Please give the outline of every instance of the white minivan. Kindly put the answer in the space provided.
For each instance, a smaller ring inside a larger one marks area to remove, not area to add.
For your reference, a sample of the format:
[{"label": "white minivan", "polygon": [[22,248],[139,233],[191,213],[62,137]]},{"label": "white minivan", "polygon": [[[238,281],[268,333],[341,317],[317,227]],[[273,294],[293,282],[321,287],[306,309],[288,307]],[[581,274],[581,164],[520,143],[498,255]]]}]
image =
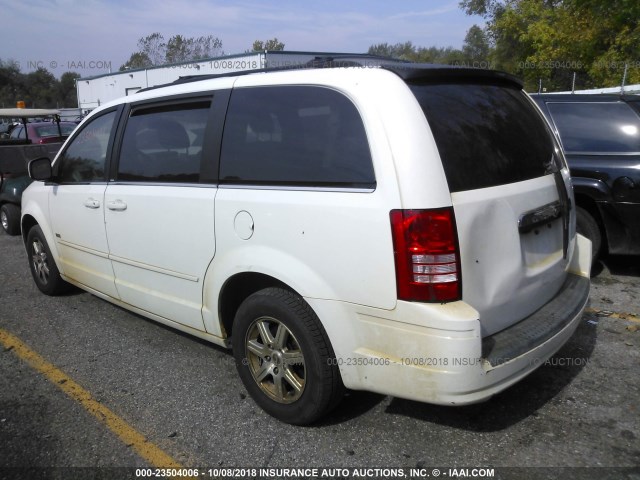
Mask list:
[{"label": "white minivan", "polygon": [[556,138],[518,80],[502,72],[420,65],[372,68],[300,68],[181,79],[168,86],[148,89],[93,110],[68,140],[54,160],[36,159],[29,166],[34,182],[24,194],[21,227],[35,283],[44,294],[58,294],[71,284],[139,314],[233,350],[239,374],[250,395],[266,412],[288,423],[309,424],[337,405],[346,387],[442,405],[461,405],[485,400],[532,372],[565,343],[576,329],[589,296],[590,242],[575,232],[575,210],[568,168]]}]

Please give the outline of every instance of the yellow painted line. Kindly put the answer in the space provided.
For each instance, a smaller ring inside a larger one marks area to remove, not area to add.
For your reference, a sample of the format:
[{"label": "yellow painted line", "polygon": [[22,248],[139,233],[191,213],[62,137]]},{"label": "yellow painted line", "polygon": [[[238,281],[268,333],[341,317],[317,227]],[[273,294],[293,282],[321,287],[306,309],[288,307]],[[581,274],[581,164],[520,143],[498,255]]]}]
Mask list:
[{"label": "yellow painted line", "polygon": [[43,375],[50,381],[75,401],[79,403],[90,413],[120,438],[125,445],[130,446],[153,467],[160,468],[172,468],[176,469],[183,468],[179,463],[147,439],[124,420],[109,409],[93,398],[91,394],[63,372],[32,350],[18,338],[5,330],[0,328],[0,342],[8,350],[12,350],[17,356]]}]

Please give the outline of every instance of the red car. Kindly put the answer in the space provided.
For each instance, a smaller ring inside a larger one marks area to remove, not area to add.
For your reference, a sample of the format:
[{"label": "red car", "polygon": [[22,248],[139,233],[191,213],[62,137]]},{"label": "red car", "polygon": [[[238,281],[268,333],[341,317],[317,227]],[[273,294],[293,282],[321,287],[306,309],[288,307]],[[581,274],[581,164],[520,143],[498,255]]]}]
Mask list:
[{"label": "red car", "polygon": [[65,141],[68,136],[73,132],[77,124],[72,122],[59,122],[59,130],[56,122],[40,122],[26,123],[26,129],[24,124],[20,124],[11,131],[10,139],[17,139],[25,140],[28,138],[32,144],[41,144],[61,142]]}]

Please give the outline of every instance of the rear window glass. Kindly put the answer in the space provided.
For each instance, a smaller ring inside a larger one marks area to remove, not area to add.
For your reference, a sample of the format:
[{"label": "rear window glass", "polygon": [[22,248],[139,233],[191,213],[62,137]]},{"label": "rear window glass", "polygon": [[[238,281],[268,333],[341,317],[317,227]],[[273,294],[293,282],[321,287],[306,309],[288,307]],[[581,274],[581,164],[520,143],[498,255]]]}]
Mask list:
[{"label": "rear window glass", "polygon": [[560,135],[565,151],[570,152],[611,153],[619,153],[640,152],[640,124],[638,116],[627,104],[621,102],[601,103],[554,103],[547,103],[551,115]]},{"label": "rear window glass", "polygon": [[72,133],[75,128],[75,125],[70,125],[60,124],[60,131],[58,131],[58,126],[54,123],[50,124],[52,125],[48,125],[37,127],[36,128],[37,135],[40,137],[56,137],[61,135],[64,136],[68,136]]},{"label": "rear window glass", "polygon": [[521,90],[504,86],[463,84],[410,85],[425,114],[436,141],[451,192],[479,189],[527,180],[548,174],[553,163],[553,142],[545,122]]},{"label": "rear window glass", "polygon": [[376,185],[369,147],[361,117],[352,102],[342,94],[326,88],[301,86],[259,87],[237,89],[232,93],[225,124],[220,163],[220,183],[266,185],[331,186],[348,188],[359,187],[371,188]]}]

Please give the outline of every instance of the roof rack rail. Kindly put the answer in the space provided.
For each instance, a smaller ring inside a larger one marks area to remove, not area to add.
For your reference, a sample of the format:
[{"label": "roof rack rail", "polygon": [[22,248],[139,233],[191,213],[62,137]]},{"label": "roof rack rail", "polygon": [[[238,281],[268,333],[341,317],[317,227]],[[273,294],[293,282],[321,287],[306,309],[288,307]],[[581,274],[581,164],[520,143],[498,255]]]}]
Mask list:
[{"label": "roof rack rail", "polygon": [[318,56],[303,64],[240,71],[217,74],[191,75],[182,77],[170,83],[144,88],[137,92],[143,92],[165,87],[219,78],[243,76],[254,74],[296,70],[331,68],[380,68],[391,71],[406,81],[411,83],[425,81],[441,80],[454,81],[463,81],[470,79],[492,83],[498,82],[523,87],[522,81],[513,75],[503,72],[463,66],[436,64],[414,63],[382,57],[370,56],[337,55],[335,56]]},{"label": "roof rack rail", "polygon": [[333,55],[331,56],[316,56],[315,58],[304,63],[278,67],[269,67],[258,69],[246,70],[216,74],[208,74],[181,76],[177,80],[168,83],[144,88],[137,91],[136,93],[149,91],[170,86],[212,79],[241,76],[260,73],[268,73],[282,71],[329,68],[370,67],[383,67],[389,65],[399,65],[410,64],[410,62],[372,55],[369,56],[365,55],[360,56],[348,55]]}]

